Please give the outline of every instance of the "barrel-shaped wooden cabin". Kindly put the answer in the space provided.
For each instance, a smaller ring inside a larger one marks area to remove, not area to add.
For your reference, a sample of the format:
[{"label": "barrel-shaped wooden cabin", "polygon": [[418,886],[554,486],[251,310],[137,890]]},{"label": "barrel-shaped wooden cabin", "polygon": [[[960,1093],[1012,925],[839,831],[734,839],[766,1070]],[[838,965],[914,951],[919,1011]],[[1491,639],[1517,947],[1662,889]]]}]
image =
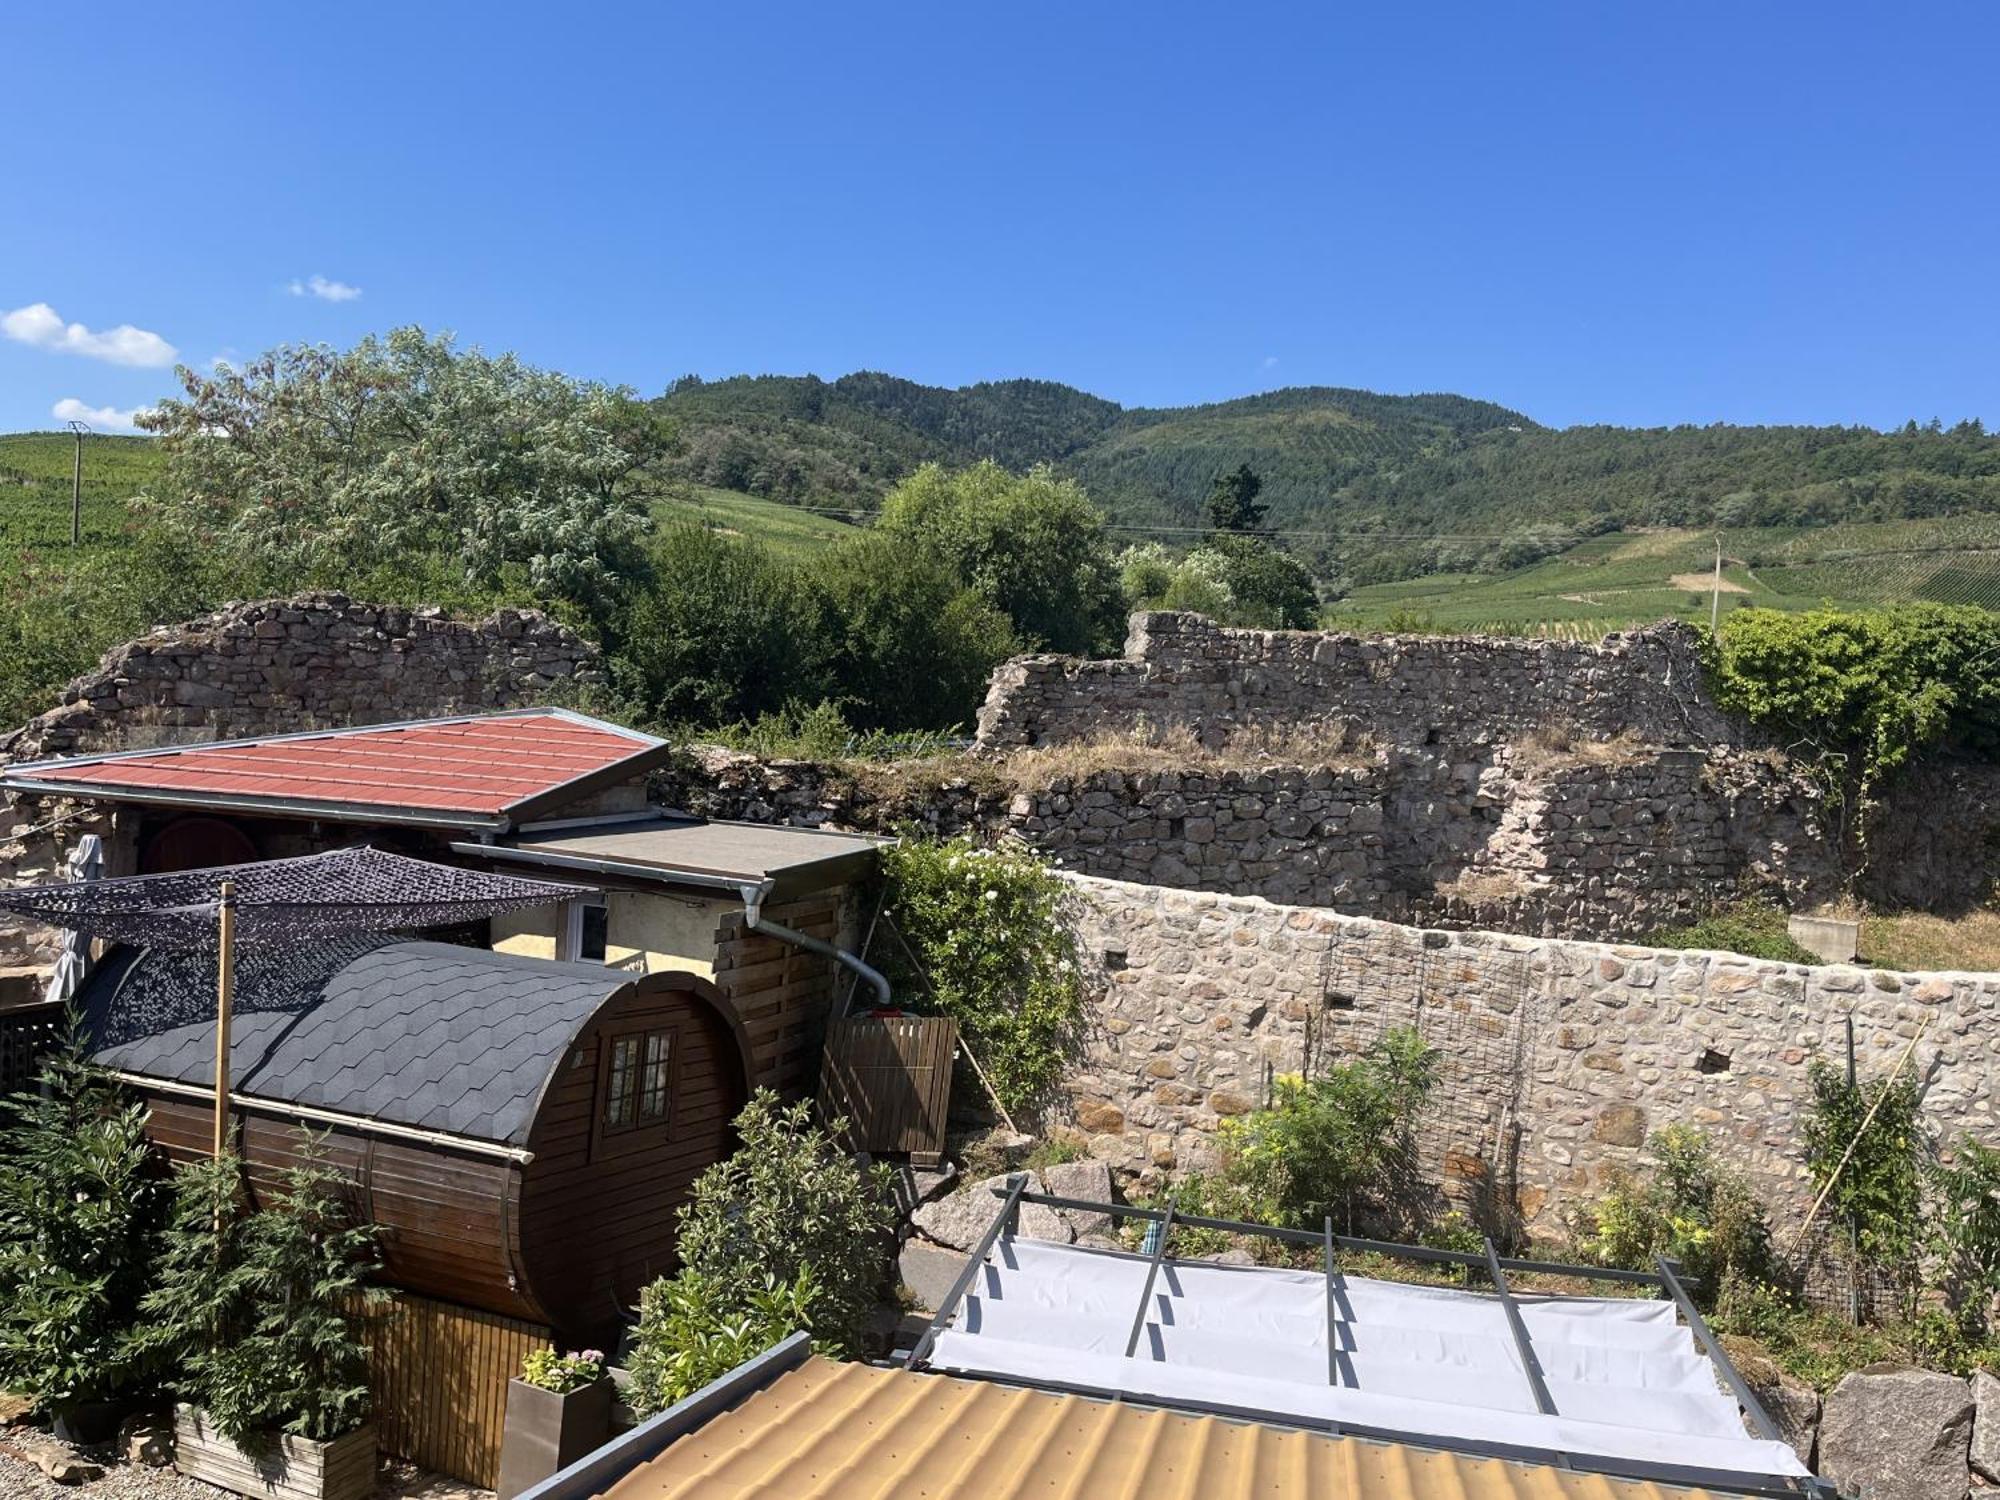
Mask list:
[{"label": "barrel-shaped wooden cabin", "polygon": [[[382,937],[325,939],[312,950],[246,956],[239,968],[232,1039],[233,1126],[255,1193],[265,1193],[295,1155],[302,1126],[326,1134],[331,1159],[355,1178],[362,1212],[383,1230],[384,1281],[415,1292],[541,1324],[569,1342],[598,1341],[635,1307],[640,1287],[674,1267],[675,1214],[700,1172],[732,1149],[732,1121],[748,1094],[748,1050],[733,1012],[708,980],[677,970],[630,977],[598,965],[555,962],[451,944]],[[146,1097],[154,1142],[180,1160],[209,1151],[213,1124],[214,958],[125,948],[97,967],[81,996],[97,1059]]]}]

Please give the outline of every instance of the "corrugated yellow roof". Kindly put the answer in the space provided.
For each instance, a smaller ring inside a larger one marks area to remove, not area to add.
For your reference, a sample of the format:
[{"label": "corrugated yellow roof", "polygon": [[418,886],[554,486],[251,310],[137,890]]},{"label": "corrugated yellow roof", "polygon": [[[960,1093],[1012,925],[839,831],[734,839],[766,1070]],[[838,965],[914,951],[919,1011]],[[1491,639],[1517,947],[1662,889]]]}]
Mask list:
[{"label": "corrugated yellow roof", "polygon": [[1706,1493],[1525,1464],[1289,1430],[946,1377],[838,1363],[815,1356],[633,1470],[606,1492],[607,1500],[732,1500],[754,1495],[804,1500],[1227,1500],[1282,1496],[1284,1500],[1662,1500]]}]

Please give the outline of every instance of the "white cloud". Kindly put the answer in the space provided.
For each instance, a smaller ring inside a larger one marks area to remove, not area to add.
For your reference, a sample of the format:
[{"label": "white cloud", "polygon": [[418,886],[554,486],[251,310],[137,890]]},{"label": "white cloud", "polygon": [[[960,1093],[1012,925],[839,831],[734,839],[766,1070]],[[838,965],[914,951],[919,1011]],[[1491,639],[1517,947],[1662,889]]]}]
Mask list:
[{"label": "white cloud", "polygon": [[295,279],[286,288],[291,296],[310,296],[336,303],[354,300],[362,295],[362,288],[315,274],[302,281]]},{"label": "white cloud", "polygon": [[137,431],[136,418],[149,412],[150,408],[119,409],[111,406],[93,407],[74,397],[67,397],[57,401],[52,408],[52,415],[60,422],[79,421],[99,431],[132,433]]},{"label": "white cloud", "polygon": [[1274,355],[1266,355],[1262,361],[1262,369],[1269,370],[1276,368],[1280,362],[1278,357]]},{"label": "white cloud", "polygon": [[178,350],[158,334],[127,324],[96,332],[79,323],[66,323],[48,303],[35,303],[0,314],[0,333],[13,340],[53,352],[70,353],[115,364],[139,367],[164,367],[173,364]]}]

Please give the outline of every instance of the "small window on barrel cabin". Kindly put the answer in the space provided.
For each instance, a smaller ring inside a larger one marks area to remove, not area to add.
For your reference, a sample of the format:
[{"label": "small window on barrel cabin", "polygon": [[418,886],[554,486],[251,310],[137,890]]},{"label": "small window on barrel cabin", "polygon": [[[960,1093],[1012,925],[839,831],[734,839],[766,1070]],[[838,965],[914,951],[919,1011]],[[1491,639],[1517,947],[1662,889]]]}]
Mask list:
[{"label": "small window on barrel cabin", "polygon": [[622,1033],[608,1038],[608,1063],[601,1125],[602,1133],[608,1135],[662,1122],[668,1117],[673,1033],[669,1030]]}]

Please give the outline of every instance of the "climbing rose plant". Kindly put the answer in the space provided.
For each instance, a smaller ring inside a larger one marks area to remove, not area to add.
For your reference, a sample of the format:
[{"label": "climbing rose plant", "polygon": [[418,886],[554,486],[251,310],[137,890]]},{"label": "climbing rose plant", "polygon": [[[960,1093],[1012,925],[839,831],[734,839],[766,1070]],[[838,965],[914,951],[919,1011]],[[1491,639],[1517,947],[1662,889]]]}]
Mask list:
[{"label": "climbing rose plant", "polygon": [[1018,843],[987,847],[966,836],[944,842],[909,838],[888,852],[886,909],[909,949],[891,941],[884,956],[902,1003],[915,1008],[933,1008],[953,1018],[1010,1112],[1031,1109],[1052,1093],[1080,1031],[1083,1013],[1082,980],[1073,931],[1063,915],[1070,891],[1063,881]]}]

